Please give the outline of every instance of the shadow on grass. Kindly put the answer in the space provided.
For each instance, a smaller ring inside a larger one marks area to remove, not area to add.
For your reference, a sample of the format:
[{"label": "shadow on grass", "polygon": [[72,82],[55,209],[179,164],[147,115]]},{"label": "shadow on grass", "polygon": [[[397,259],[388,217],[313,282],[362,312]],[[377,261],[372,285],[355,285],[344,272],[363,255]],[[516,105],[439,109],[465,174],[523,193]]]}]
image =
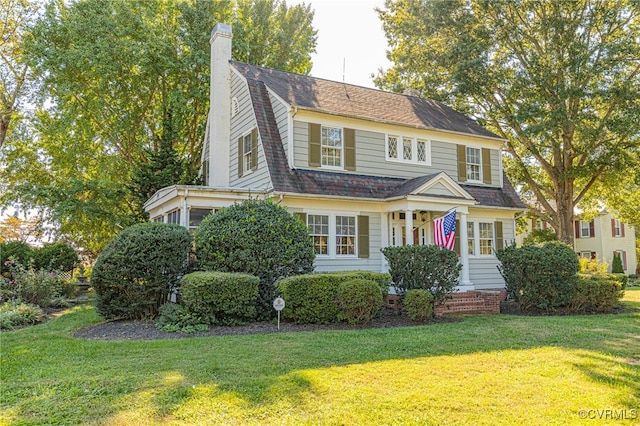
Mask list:
[{"label": "shadow on grass", "polygon": [[[3,341],[3,373],[2,408],[7,410],[5,423],[39,422],[86,423],[90,422],[125,423],[130,408],[144,405],[143,412],[158,422],[178,416],[183,407],[197,405],[203,394],[208,406],[192,408],[196,412],[222,412],[230,407],[258,411],[268,408],[277,402],[281,406],[303,406],[309,395],[318,391],[304,372],[388,361],[417,359],[553,347],[581,351],[580,361],[572,365],[592,381],[614,388],[623,387],[631,391],[617,403],[632,408],[639,403],[640,368],[632,363],[639,360],[640,314],[551,317],[487,316],[466,317],[463,322],[401,328],[309,332],[167,340],[147,342],[102,342],[73,339],[69,337],[72,330],[96,321],[95,313],[89,307],[79,307],[45,325],[13,333]],[[77,397],[83,397],[88,409],[78,409]],[[221,406],[212,405],[211,400],[220,401]]]}]

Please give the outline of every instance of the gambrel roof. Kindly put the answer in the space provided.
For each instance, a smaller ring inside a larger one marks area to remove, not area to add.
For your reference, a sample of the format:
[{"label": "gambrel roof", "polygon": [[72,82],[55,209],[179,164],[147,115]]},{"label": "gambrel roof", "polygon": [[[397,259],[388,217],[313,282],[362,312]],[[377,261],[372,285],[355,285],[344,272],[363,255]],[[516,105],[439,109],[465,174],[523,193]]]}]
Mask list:
[{"label": "gambrel roof", "polygon": [[269,89],[291,106],[331,114],[379,122],[472,135],[497,139],[502,138],[478,125],[476,121],[453,109],[439,102],[414,96],[389,92],[297,74],[231,61],[231,65],[246,78],[264,82]]}]

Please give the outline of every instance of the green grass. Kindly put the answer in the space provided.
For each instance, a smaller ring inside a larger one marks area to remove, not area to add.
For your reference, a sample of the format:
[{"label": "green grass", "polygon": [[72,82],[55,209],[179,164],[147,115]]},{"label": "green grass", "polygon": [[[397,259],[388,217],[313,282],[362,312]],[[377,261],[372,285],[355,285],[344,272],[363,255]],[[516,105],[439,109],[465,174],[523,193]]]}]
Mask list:
[{"label": "green grass", "polygon": [[[46,324],[1,334],[0,415],[1,424],[253,424],[258,425],[391,424],[603,424],[603,420],[581,420],[579,410],[611,410],[607,424],[637,424],[640,420],[640,311],[614,315],[531,317],[504,315],[468,316],[461,322],[389,329],[308,332],[131,342],[105,342],[71,338],[75,329],[102,321],[91,307],[77,307]],[[640,309],[640,289],[627,290],[625,304]],[[627,419],[611,419],[614,413]]]}]

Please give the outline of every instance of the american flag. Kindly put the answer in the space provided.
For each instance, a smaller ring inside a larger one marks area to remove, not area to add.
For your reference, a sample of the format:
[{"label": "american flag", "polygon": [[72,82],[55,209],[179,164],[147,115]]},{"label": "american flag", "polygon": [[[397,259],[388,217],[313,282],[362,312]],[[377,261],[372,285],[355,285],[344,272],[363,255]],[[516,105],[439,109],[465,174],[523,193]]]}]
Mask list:
[{"label": "american flag", "polygon": [[455,224],[456,210],[454,209],[446,215],[434,220],[434,241],[435,245],[447,248],[451,250],[453,249],[455,240]]}]

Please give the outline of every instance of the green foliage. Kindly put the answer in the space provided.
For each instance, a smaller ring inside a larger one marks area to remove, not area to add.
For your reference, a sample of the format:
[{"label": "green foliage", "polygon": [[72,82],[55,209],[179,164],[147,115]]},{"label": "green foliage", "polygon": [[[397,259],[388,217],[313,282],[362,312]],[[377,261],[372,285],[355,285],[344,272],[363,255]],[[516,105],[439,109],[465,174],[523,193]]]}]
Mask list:
[{"label": "green foliage", "polygon": [[6,302],[0,305],[0,330],[9,330],[17,326],[30,325],[39,323],[45,317],[44,313],[40,307],[35,305],[27,304],[23,302],[12,301],[10,302]]},{"label": "green foliage", "polygon": [[195,231],[194,236],[197,256],[199,264],[208,270],[227,272],[243,272],[260,278],[259,297],[257,304],[258,316],[264,318],[273,315],[272,303],[276,281],[285,277],[312,272],[315,254],[306,226],[282,207],[270,201],[247,200],[242,203],[226,208],[206,217]]},{"label": "green foliage", "polygon": [[414,321],[421,322],[429,321],[433,317],[434,311],[434,298],[429,291],[422,289],[414,289],[407,291],[403,299],[403,306],[406,311],[409,318]]},{"label": "green foliage", "polygon": [[627,195],[635,197],[626,211],[638,211],[637,185],[627,185],[629,170],[638,170],[638,138],[640,134],[640,87],[637,83],[637,61],[630,59],[640,57],[640,11],[635,0],[622,0],[614,2],[570,1],[533,2],[515,1],[507,2],[478,0],[387,1],[379,12],[390,48],[388,56],[393,64],[390,69],[381,72],[375,80],[377,87],[401,92],[406,88],[416,89],[424,95],[446,103],[479,118],[480,123],[505,139],[505,170],[521,189],[531,208],[554,224],[559,240],[569,243],[573,241],[573,207],[585,200],[612,197],[621,189],[616,207],[628,203]]},{"label": "green foliage", "polygon": [[497,252],[497,257],[501,263],[498,268],[505,281],[508,294],[515,300],[521,310],[525,312],[535,312],[540,311],[551,313],[562,307],[567,306],[575,295],[576,290],[577,274],[579,267],[577,256],[569,246],[560,242],[548,242],[540,246],[526,246],[519,248],[511,246]]},{"label": "green foliage", "polygon": [[187,274],[182,278],[180,290],[182,295],[182,303],[185,307],[187,312],[209,324],[235,325],[254,320],[256,316],[256,302],[258,295],[259,278],[251,275],[240,273],[206,272],[200,271]]},{"label": "green foliage", "polygon": [[166,302],[169,293],[176,288],[179,280],[186,270],[191,243],[191,236],[185,228],[176,224],[154,223],[142,223],[125,229],[112,240],[98,258],[92,271],[91,278],[92,286],[96,292],[98,312],[106,318],[127,318],[138,319],[156,316],[160,306]]},{"label": "green foliage", "polygon": [[611,268],[611,272],[613,273],[624,274],[625,272],[623,266],[622,260],[620,255],[618,252],[614,252],[613,260]]},{"label": "green foliage", "polygon": [[541,244],[550,241],[557,241],[557,236],[555,232],[551,227],[546,229],[535,229],[530,232],[523,240],[523,245],[532,245]]},{"label": "green foliage", "polygon": [[278,294],[284,298],[286,305],[282,313],[283,319],[299,323],[309,323],[328,324],[340,321],[341,317],[341,311],[337,303],[339,289],[342,283],[349,281],[360,280],[373,281],[383,295],[387,293],[390,283],[390,274],[356,270],[332,273],[323,273],[300,275],[283,279],[278,283],[277,290]]},{"label": "green foliage", "polygon": [[4,267],[8,270],[0,280],[0,301],[16,300],[43,307],[53,306],[51,304],[60,304],[59,298],[70,297],[74,291],[73,285],[57,271],[52,271],[40,269],[26,268],[18,262],[11,259],[4,262]]},{"label": "green foliage", "polygon": [[34,267],[38,269],[53,270],[69,271],[73,270],[80,260],[74,249],[64,242],[55,242],[57,243],[46,244],[42,247],[36,250],[34,254]]},{"label": "green foliage", "polygon": [[338,287],[337,298],[337,302],[341,311],[339,317],[341,320],[345,320],[350,324],[354,325],[367,323],[379,312],[383,305],[383,295],[379,285],[374,280],[360,279],[352,279],[340,283]]},{"label": "green foliage", "polygon": [[[25,128],[8,138],[0,154],[0,161],[6,169],[0,175],[0,203],[38,209],[45,213],[45,220],[56,225],[56,233],[97,255],[120,230],[141,220],[140,200],[154,188],[139,188],[134,194],[130,185],[134,169],[156,168],[163,137],[173,134],[174,150],[191,171],[198,169],[209,107],[209,36],[217,22],[231,23],[234,29],[233,58],[253,63],[306,74],[311,70],[311,56],[316,44],[316,32],[312,26],[313,13],[308,5],[287,5],[284,0],[233,1],[88,0],[84,1],[48,1],[35,24],[7,34],[11,36],[27,32],[24,44],[20,39],[17,71],[22,71],[22,62],[33,71],[41,92],[30,95],[30,104],[41,105],[24,124]],[[162,123],[171,114],[171,132]],[[2,116],[7,110],[13,117],[19,112],[2,108]]]},{"label": "green foliage", "polygon": [[570,303],[570,307],[573,312],[607,313],[617,306],[624,295],[624,284],[617,277],[612,274],[580,274],[577,284],[577,291]]},{"label": "green foliage", "polygon": [[459,273],[462,266],[459,262],[455,252],[433,245],[409,245],[396,247],[386,247],[381,250],[389,264],[389,270],[395,287],[399,294],[403,294],[408,290],[421,288],[430,291],[436,302],[441,303],[450,298],[459,280]]},{"label": "green foliage", "polygon": [[159,315],[156,321],[156,327],[161,330],[172,332],[183,331],[181,332],[192,333],[196,331],[206,331],[209,326],[205,320],[190,313],[184,305],[169,302],[162,305],[159,309]]},{"label": "green foliage", "polygon": [[3,266],[5,262],[11,258],[23,265],[29,265],[34,257],[34,249],[26,243],[21,241],[11,241],[4,243],[0,243],[0,272],[3,271]]},{"label": "green foliage", "polygon": [[603,261],[600,261],[596,258],[590,259],[579,257],[579,271],[587,273],[598,273],[605,274],[609,264]]}]

